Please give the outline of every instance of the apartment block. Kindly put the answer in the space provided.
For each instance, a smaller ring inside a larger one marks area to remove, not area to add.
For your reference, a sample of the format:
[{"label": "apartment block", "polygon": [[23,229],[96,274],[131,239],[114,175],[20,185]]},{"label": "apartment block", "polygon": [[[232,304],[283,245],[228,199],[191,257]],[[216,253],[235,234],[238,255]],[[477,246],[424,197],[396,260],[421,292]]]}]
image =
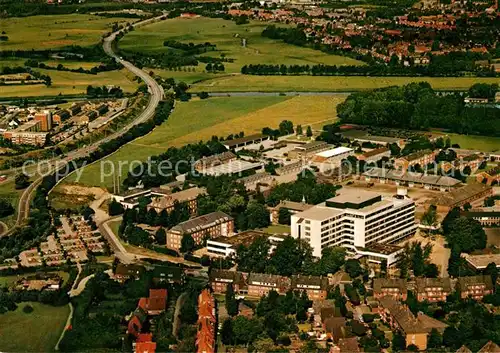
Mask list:
[{"label": "apartment block", "polygon": [[335,247],[340,246],[345,247],[351,255],[370,253],[369,261],[379,262],[396,258],[386,252],[387,248],[382,252],[376,250],[376,244],[388,244],[400,241],[415,234],[417,227],[415,223],[415,206],[414,201],[404,196],[390,197],[383,197],[377,193],[349,188],[343,188],[338,195],[305,211],[293,214],[291,218],[291,233],[292,237],[301,239],[309,243],[313,250],[313,256],[321,257],[322,250],[328,247]]},{"label": "apartment block", "polygon": [[197,326],[198,328],[196,338],[196,353],[211,353],[215,352],[216,346],[216,317],[215,300],[209,289],[203,289],[198,298],[198,317]]},{"label": "apartment block", "polygon": [[491,276],[487,275],[476,275],[478,276],[459,277],[457,285],[457,290],[460,294],[461,299],[465,299],[469,297],[469,296],[476,300],[482,300],[484,296],[493,293],[493,285]]},{"label": "apartment block", "polygon": [[44,110],[46,111],[36,113],[33,120],[41,122],[40,123],[40,131],[45,132],[49,132],[52,128],[52,115],[50,111]]},{"label": "apartment block", "polygon": [[324,277],[312,276],[296,275],[291,277],[291,286],[292,290],[301,292],[304,291],[306,292],[310,300],[322,300],[326,299],[328,292],[328,288],[329,284],[328,282],[328,278]]},{"label": "apartment block", "polygon": [[227,237],[233,236],[234,232],[234,219],[223,212],[218,211],[209,214],[194,218],[184,222],[180,223],[167,231],[167,247],[176,250],[180,249],[181,245],[182,237],[187,234],[192,236],[196,245],[201,244],[206,238],[211,239],[222,236]]},{"label": "apartment block", "polygon": [[169,213],[174,210],[175,204],[186,204],[190,213],[192,214],[196,213],[197,209],[197,197],[206,193],[206,189],[204,188],[194,187],[174,193],[166,195],[158,196],[153,196],[151,203],[147,206],[147,210],[154,209],[158,214],[164,210]]},{"label": "apartment block", "polygon": [[261,297],[266,295],[273,290],[280,294],[285,294],[290,287],[290,278],[277,275],[264,274],[256,273],[251,273],[248,277],[248,296]]},{"label": "apartment block", "polygon": [[433,302],[446,301],[446,297],[452,292],[452,286],[450,278],[416,278],[416,292],[418,301],[426,301]]},{"label": "apartment block", "polygon": [[401,170],[408,170],[409,167],[419,165],[424,168],[426,165],[435,161],[435,157],[436,153],[430,150],[422,150],[403,157],[397,158],[394,163],[395,168]]},{"label": "apartment block", "polygon": [[243,273],[235,271],[224,270],[220,270],[212,269],[209,276],[210,285],[214,293],[226,293],[228,285],[232,285],[235,293],[238,293],[247,291],[246,283],[246,279]]},{"label": "apartment block", "polygon": [[398,278],[391,279],[383,278],[375,278],[373,281],[373,288],[374,298],[379,299],[385,297],[390,297],[396,300],[403,300],[403,301],[407,299],[407,284],[406,280]]}]

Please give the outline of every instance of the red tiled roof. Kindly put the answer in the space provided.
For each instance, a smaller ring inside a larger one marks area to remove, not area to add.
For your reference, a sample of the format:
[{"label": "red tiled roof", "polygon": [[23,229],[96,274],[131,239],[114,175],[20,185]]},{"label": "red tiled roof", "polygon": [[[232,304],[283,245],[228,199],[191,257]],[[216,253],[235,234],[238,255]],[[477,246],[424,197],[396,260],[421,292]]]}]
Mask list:
[{"label": "red tiled roof", "polygon": [[137,338],[136,343],[141,342],[151,342],[153,337],[153,334],[151,333],[140,333]]},{"label": "red tiled roof", "polygon": [[147,306],[148,310],[165,310],[166,308],[167,294],[167,290],[165,289],[150,289],[150,293],[149,297],[147,301]]},{"label": "red tiled roof", "polygon": [[154,342],[136,342],[135,352],[138,353],[155,353],[156,349],[156,343]]}]

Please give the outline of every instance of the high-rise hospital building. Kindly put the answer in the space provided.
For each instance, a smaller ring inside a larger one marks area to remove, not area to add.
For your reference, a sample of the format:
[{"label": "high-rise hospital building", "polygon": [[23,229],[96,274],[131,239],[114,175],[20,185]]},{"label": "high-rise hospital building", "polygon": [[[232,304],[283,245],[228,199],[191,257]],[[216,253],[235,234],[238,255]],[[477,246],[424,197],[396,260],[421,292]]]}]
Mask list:
[{"label": "high-rise hospital building", "polygon": [[396,261],[396,256],[402,249],[391,244],[402,240],[415,234],[417,227],[415,223],[415,206],[414,201],[403,194],[392,197],[384,197],[374,192],[348,188],[340,190],[338,195],[305,211],[291,215],[291,233],[293,238],[300,238],[309,243],[313,250],[313,256],[320,257],[323,249],[329,247],[345,247],[350,255],[359,257],[368,256],[369,261],[381,262],[385,259],[390,265]]}]

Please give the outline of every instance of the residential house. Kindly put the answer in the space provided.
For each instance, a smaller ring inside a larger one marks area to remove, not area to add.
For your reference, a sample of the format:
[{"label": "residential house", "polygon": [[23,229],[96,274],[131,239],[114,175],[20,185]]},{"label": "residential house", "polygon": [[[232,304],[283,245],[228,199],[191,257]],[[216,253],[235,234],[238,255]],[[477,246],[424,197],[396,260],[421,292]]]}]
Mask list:
[{"label": "residential house", "polygon": [[424,301],[426,300],[430,302],[446,301],[446,297],[452,292],[452,287],[450,278],[416,278],[416,292],[418,301]]},{"label": "residential house", "polygon": [[407,299],[407,285],[406,280],[397,278],[393,279],[381,278],[375,278],[373,281],[373,288],[374,296],[377,300],[383,297],[389,296],[396,300],[403,300],[403,301]]},{"label": "residential house", "polygon": [[407,306],[400,303],[389,296],[379,298],[380,307],[379,312],[382,321],[388,325],[393,330],[400,330],[404,336],[406,341],[406,346],[413,345],[417,346],[419,350],[427,350],[427,336],[432,329],[436,329],[442,334],[447,325],[424,314],[420,314],[416,316],[411,312]]},{"label": "residential house", "polygon": [[143,334],[139,334],[136,340],[133,344],[133,349],[134,353],[155,353],[156,349],[156,342],[151,341],[153,340],[151,333],[141,333]]},{"label": "residential house", "polygon": [[246,291],[247,289],[245,281],[245,276],[240,272],[235,271],[223,270],[212,269],[210,273],[209,278],[212,290],[216,293],[226,293],[228,284],[232,284],[235,293],[239,293],[242,291]]},{"label": "residential house", "polygon": [[127,333],[133,335],[133,336],[138,337],[141,332],[143,326],[147,319],[147,313],[143,308],[139,307],[137,307],[135,311],[133,313],[128,323]]},{"label": "residential house", "polygon": [[145,269],[144,267],[139,265],[133,264],[126,264],[118,263],[113,273],[112,278],[116,281],[122,283],[131,278],[136,279],[140,278],[143,273],[144,273]]},{"label": "residential house", "polygon": [[358,341],[356,337],[352,337],[348,338],[340,338],[337,344],[332,346],[331,350],[330,348],[330,353],[356,353],[361,352],[360,347]]},{"label": "residential house", "polygon": [[254,273],[250,273],[247,280],[248,286],[248,296],[261,297],[267,295],[270,291],[274,290],[280,294],[285,294],[290,287],[290,278],[284,277],[277,275],[264,274]]},{"label": "residential house", "polygon": [[139,300],[138,307],[140,308],[149,315],[158,315],[165,311],[167,303],[167,289],[150,289],[149,293],[149,297],[145,298],[140,298]]},{"label": "residential house", "polygon": [[345,338],[347,334],[346,325],[346,318],[339,316],[341,317],[330,317],[325,319],[323,323],[323,327],[328,336],[336,343],[342,338]]},{"label": "residential house", "polygon": [[422,150],[403,157],[397,158],[394,163],[394,166],[396,169],[406,171],[410,166],[414,166],[419,165],[422,167],[424,167],[430,163],[434,162],[436,153],[430,150]]},{"label": "residential house", "polygon": [[296,275],[291,277],[291,286],[292,290],[297,291],[305,291],[307,294],[310,300],[322,300],[326,299],[328,291],[328,278],[326,277],[310,276],[300,275]]},{"label": "residential house", "polygon": [[198,328],[196,340],[196,353],[214,353],[216,348],[216,331],[215,300],[211,293],[208,289],[203,289],[198,298]]},{"label": "residential house", "polygon": [[234,219],[228,215],[220,211],[216,211],[199,217],[194,218],[184,222],[180,223],[167,231],[167,247],[173,249],[177,250],[181,248],[181,243],[183,235],[192,235],[196,245],[200,245],[206,239],[212,239],[220,236],[229,237],[234,234]]},{"label": "residential house", "polygon": [[457,285],[457,291],[459,291],[461,299],[464,299],[470,296],[476,300],[482,300],[484,296],[493,293],[493,285],[492,281],[491,276],[487,275],[476,275],[478,276],[459,277]]}]

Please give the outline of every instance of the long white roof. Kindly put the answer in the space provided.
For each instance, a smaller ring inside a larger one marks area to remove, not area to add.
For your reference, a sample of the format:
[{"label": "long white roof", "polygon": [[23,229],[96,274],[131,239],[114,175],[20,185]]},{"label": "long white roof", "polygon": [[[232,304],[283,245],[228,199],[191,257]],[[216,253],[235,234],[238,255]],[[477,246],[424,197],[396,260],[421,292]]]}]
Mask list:
[{"label": "long white roof", "polygon": [[333,157],[337,155],[343,154],[348,152],[352,152],[354,150],[353,149],[346,147],[340,146],[342,147],[339,147],[321,152],[317,153],[316,156],[327,158]]}]

